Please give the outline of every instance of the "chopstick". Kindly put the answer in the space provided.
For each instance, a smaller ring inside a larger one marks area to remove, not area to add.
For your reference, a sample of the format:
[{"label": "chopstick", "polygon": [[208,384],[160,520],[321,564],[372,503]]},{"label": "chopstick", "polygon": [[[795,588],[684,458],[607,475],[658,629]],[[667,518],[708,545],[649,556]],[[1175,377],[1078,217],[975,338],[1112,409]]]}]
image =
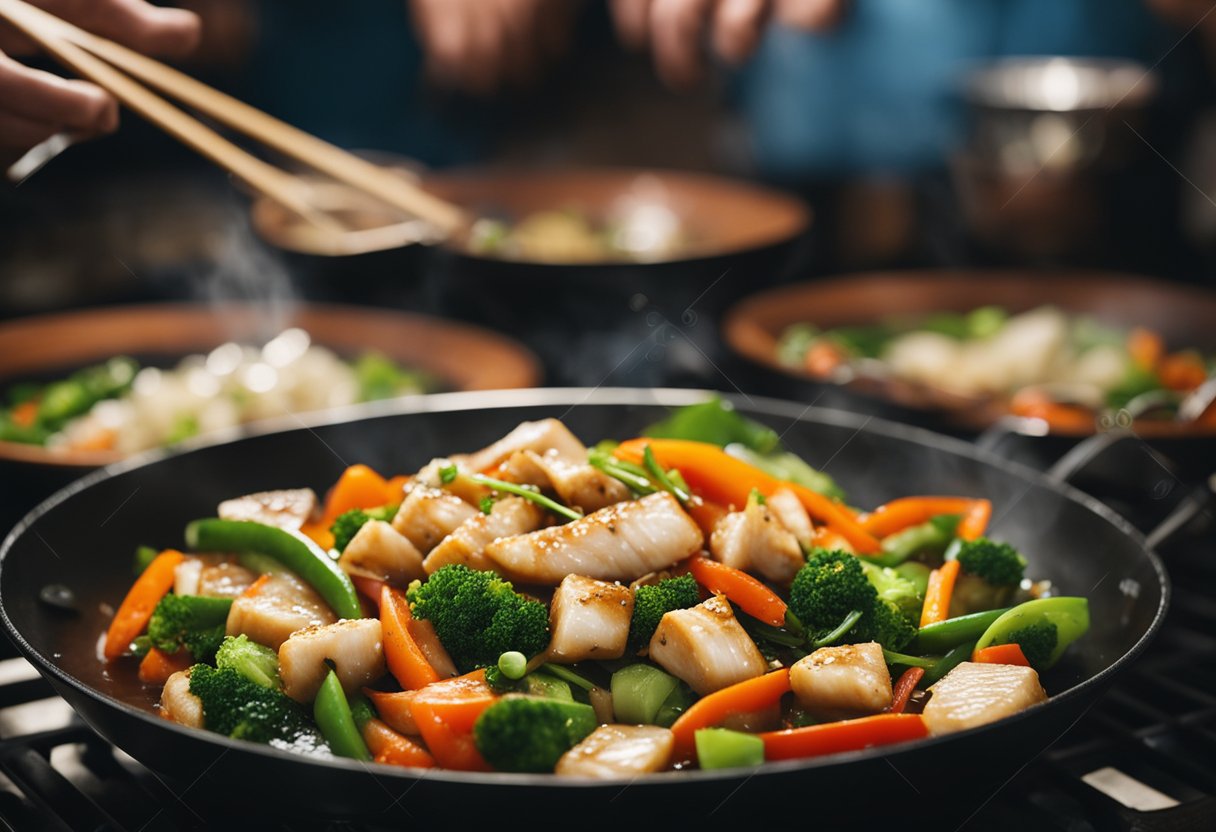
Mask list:
[{"label": "chopstick", "polygon": [[367,194],[436,226],[446,236],[456,235],[467,227],[469,220],[464,210],[427,192],[400,177],[386,175],[386,170],[202,83],[188,75],[112,41],[96,36],[22,0],[0,0],[0,16],[10,21],[68,67],[110,91],[125,104],[161,126],[187,144],[232,171],[248,184],[317,224],[331,229],[338,224],[329,218],[318,221],[320,212],[304,205],[298,192],[306,198],[308,186],[299,179],[257,159],[112,68],[116,67],[218,121]]}]

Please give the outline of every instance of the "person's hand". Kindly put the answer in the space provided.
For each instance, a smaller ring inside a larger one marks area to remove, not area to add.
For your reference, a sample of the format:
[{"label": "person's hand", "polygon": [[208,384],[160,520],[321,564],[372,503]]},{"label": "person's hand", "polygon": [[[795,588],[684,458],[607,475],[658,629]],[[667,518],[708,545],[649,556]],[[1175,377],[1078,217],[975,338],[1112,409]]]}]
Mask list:
[{"label": "person's hand", "polygon": [[[118,123],[118,104],[103,90],[85,81],[65,79],[51,73],[28,67],[8,56],[35,53],[36,47],[17,31],[0,23],[0,165],[8,165],[30,148],[54,134],[66,130],[83,137],[114,131]],[[33,4],[88,30],[144,52],[168,55],[184,54],[193,48],[199,37],[199,21],[193,13],[182,10],[151,6],[142,0],[29,0]]]},{"label": "person's hand", "polygon": [[546,60],[559,54],[566,48],[571,24],[578,4],[572,0],[410,0],[410,9],[416,35],[424,50],[428,75],[440,85],[480,94],[491,93],[504,86],[529,80]]},{"label": "person's hand", "polygon": [[706,48],[728,63],[739,64],[747,60],[756,49],[770,18],[775,18],[783,25],[813,31],[829,28],[839,20],[849,0],[611,0],[613,16],[620,39],[631,48],[652,50],[659,77],[668,85],[677,88],[688,87],[701,79],[705,70]]}]

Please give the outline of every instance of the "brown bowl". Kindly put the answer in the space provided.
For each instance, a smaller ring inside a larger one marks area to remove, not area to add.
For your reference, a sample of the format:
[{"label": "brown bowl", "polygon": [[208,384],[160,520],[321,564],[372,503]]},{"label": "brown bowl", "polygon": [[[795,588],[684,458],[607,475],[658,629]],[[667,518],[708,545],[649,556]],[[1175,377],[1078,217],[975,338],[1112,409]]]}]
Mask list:
[{"label": "brown bowl", "polygon": [[[722,333],[730,349],[750,362],[789,380],[833,385],[856,397],[855,406],[890,404],[945,427],[973,431],[983,430],[1010,414],[1003,399],[966,397],[927,385],[913,383],[875,373],[851,372],[837,380],[825,381],[780,363],[776,347],[783,331],[792,324],[806,322],[821,328],[876,323],[895,317],[914,317],[942,311],[965,312],[986,305],[999,305],[1015,313],[1050,304],[1072,313],[1088,315],[1107,325],[1122,327],[1145,326],[1162,333],[1171,348],[1195,347],[1209,352],[1216,348],[1216,293],[1143,277],[1101,272],[963,271],[910,271],[853,275],[781,287],[750,296],[733,307],[724,318]],[[1130,426],[1143,437],[1216,436],[1216,428],[1196,424],[1140,419]]]},{"label": "brown bowl", "polygon": [[[152,356],[172,359],[210,350],[227,341],[261,341],[290,325],[308,331],[314,342],[347,356],[368,350],[378,351],[400,364],[435,375],[444,389],[456,391],[533,387],[540,382],[539,362],[530,351],[507,337],[477,327],[409,313],[330,305],[301,305],[270,327],[265,310],[249,305],[148,304],[25,318],[0,325],[0,384],[63,373],[119,355]],[[0,441],[0,465],[11,463],[60,470],[64,476],[114,462],[120,457],[114,452],[51,452],[41,447]]]}]

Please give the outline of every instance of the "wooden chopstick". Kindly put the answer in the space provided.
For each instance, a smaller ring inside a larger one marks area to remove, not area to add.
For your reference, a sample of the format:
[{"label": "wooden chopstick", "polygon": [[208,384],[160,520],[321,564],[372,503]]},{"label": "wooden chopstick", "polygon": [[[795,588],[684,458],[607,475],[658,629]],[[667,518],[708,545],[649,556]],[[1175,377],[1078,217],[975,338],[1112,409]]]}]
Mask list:
[{"label": "wooden chopstick", "polygon": [[110,92],[120,101],[200,153],[230,171],[246,183],[322,229],[339,234],[346,228],[329,215],[316,209],[309,197],[309,186],[297,177],[258,159],[93,55],[61,37],[55,29],[26,11],[34,8],[18,0],[0,0],[0,17],[5,19],[67,67]]},{"label": "wooden chopstick", "polygon": [[30,20],[39,20],[56,31],[59,36],[105,60],[154,88],[177,99],[214,119],[322,172],[409,214],[430,222],[446,235],[458,234],[470,224],[466,212],[458,206],[443,200],[396,176],[387,176],[384,169],[200,82],[184,73],[112,41],[94,35],[21,0],[0,0],[0,11],[21,9]]}]

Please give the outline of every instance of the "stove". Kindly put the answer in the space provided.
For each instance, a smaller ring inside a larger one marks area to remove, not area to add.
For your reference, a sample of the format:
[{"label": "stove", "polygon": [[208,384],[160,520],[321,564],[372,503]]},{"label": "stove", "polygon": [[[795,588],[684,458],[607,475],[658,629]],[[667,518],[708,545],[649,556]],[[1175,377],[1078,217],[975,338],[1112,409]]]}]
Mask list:
[{"label": "stove", "polygon": [[[1158,547],[1172,575],[1174,595],[1166,622],[1154,644],[1066,734],[1028,763],[990,797],[971,796],[971,811],[958,830],[1067,830],[1073,832],[1116,830],[1210,830],[1216,827],[1216,557],[1216,506],[1212,483],[1163,489],[1159,480],[1147,479],[1151,494],[1129,497],[1126,476],[1115,481],[1100,472],[1109,466],[1108,443],[1099,442],[1096,454],[1075,453],[1054,471],[1100,495],[1104,478],[1119,507],[1135,520],[1169,531]],[[203,794],[169,789],[157,776],[92,732],[8,644],[0,664],[0,830],[195,830],[237,824],[241,821],[218,816]],[[284,830],[374,830],[378,827],[324,821],[264,823],[265,828]],[[1153,456],[1152,465],[1169,465]]]}]

